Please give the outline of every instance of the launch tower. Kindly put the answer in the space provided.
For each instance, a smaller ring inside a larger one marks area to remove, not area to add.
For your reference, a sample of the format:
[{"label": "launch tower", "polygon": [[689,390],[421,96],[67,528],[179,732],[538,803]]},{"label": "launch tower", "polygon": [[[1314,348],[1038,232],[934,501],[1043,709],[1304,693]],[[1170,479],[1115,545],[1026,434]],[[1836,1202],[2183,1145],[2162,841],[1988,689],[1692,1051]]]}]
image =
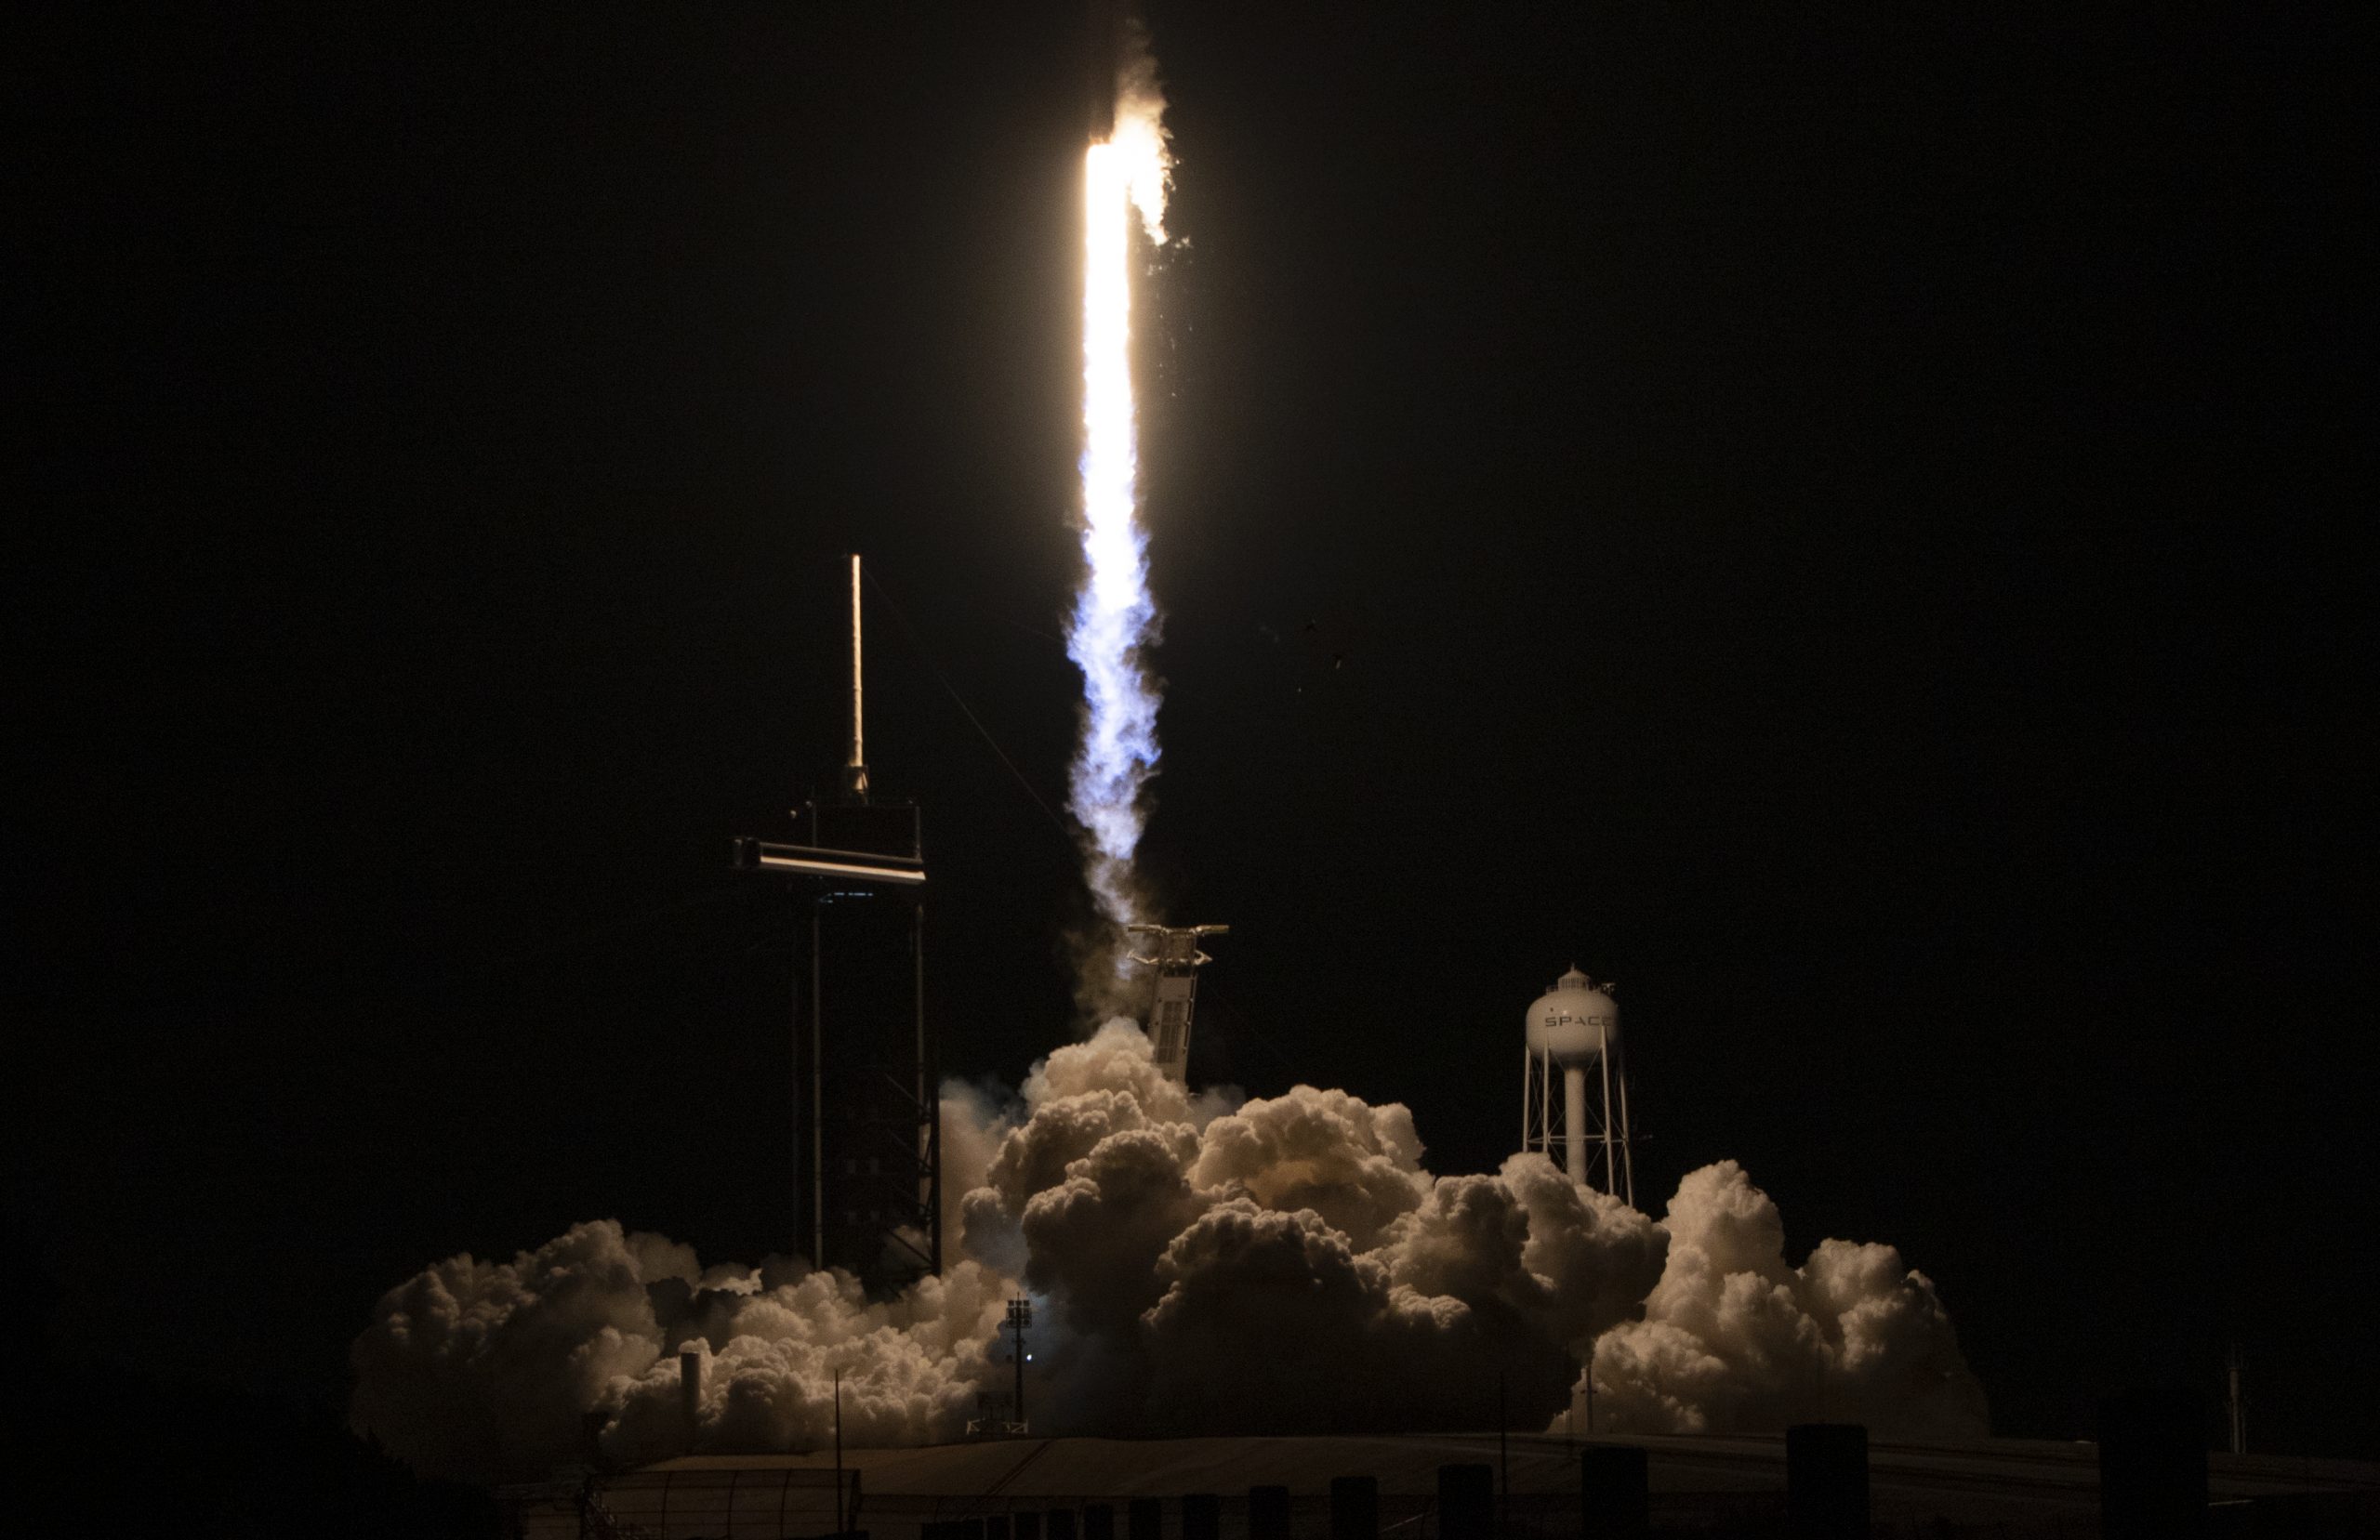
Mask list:
[{"label": "launch tower", "polygon": [[[1574,967],[1527,1009],[1526,1022],[1523,1152],[1542,1152],[1561,1165],[1573,1181],[1619,1197],[1633,1205],[1633,1154],[1614,984],[1597,985]],[[1558,1080],[1563,1107],[1558,1133],[1554,1099]]]},{"label": "launch tower", "polygon": [[1130,953],[1132,961],[1154,967],[1156,975],[1148,1028],[1157,1067],[1178,1084],[1185,1079],[1197,969],[1213,959],[1198,944],[1206,936],[1227,934],[1229,927],[1221,925],[1171,928],[1152,924],[1132,924],[1125,928],[1145,948]]},{"label": "launch tower", "polygon": [[852,737],[840,796],[810,800],[793,813],[802,842],[734,841],[736,868],[789,878],[799,902],[798,936],[806,931],[807,968],[794,989],[793,1030],[796,1244],[817,1267],[840,1267],[861,1277],[875,1293],[890,1293],[941,1266],[937,1065],[924,1005],[921,825],[916,804],[874,799],[865,761],[860,558],[851,557],[852,653]]}]

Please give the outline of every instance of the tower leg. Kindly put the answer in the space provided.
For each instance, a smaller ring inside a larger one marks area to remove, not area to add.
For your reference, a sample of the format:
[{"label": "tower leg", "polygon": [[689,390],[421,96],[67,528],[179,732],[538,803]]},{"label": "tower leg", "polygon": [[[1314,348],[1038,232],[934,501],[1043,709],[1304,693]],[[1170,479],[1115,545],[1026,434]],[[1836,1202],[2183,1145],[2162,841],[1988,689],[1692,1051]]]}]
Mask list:
[{"label": "tower leg", "polygon": [[1619,1079],[1619,1146],[1623,1167],[1620,1195],[1631,1207],[1634,1207],[1633,1160],[1633,1132],[1628,1111],[1627,1082],[1623,1063]]},{"label": "tower leg", "polygon": [[1564,1069],[1566,1110],[1566,1162],[1567,1173],[1574,1182],[1585,1183],[1588,1179],[1588,1141],[1586,1126],[1586,1090],[1584,1067],[1570,1064]]},{"label": "tower leg", "polygon": [[825,1214],[823,1108],[824,1042],[823,1035],[823,935],[817,902],[813,899],[811,905],[811,993],[809,1074],[809,1244],[812,1266],[822,1270],[829,1266],[823,1239]]},{"label": "tower leg", "polygon": [[1604,1163],[1604,1191],[1617,1196],[1620,1187],[1618,1163],[1615,1158],[1611,1052],[1608,1033],[1600,1034],[1597,1059],[1601,1078],[1602,1100],[1600,1113]]}]

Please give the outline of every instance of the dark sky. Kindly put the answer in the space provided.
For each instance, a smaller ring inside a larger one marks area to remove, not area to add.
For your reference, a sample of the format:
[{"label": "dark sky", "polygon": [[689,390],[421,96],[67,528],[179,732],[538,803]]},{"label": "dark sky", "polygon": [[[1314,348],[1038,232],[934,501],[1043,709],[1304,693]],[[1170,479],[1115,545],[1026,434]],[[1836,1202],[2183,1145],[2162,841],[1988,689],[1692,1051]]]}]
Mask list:
[{"label": "dark sky", "polygon": [[[2364,200],[2343,32],[2186,6],[2117,24],[2064,6],[1420,7],[1152,5],[1180,163],[1171,248],[1142,288],[1145,480],[1169,697],[1149,866],[1181,920],[1224,920],[1194,1068],[1269,1094],[1300,1078],[1411,1104],[1437,1170],[1488,1167],[1513,1145],[1521,1010],[1571,962],[1623,982],[1653,1201],[1696,1164],[1733,1155],[1781,1203],[1797,1253],[1827,1234],[1891,1241],[1939,1283],[2007,1433],[2086,1434],[2094,1397],[2141,1377],[2211,1376],[2227,1339],[2244,1343],[2267,1446],[2342,1453],[2373,1446],[2371,929],[2360,520],[2369,504],[2368,293],[2347,241]],[[13,1268],[48,1270],[69,1352],[329,1399],[377,1292],[443,1254],[507,1254],[600,1215],[750,1257],[787,1229],[780,912],[724,868],[729,836],[768,833],[840,755],[839,552],[877,561],[871,748],[879,789],[921,799],[934,873],[930,985],[954,1070],[1013,1079],[1069,1030],[1060,929],[1082,913],[1070,850],[936,682],[938,671],[1051,803],[1070,748],[1076,680],[1056,638],[1073,573],[1081,7],[1078,6],[61,8],[20,27],[6,72],[24,277],[9,286],[12,744],[4,975],[17,1058]]]}]

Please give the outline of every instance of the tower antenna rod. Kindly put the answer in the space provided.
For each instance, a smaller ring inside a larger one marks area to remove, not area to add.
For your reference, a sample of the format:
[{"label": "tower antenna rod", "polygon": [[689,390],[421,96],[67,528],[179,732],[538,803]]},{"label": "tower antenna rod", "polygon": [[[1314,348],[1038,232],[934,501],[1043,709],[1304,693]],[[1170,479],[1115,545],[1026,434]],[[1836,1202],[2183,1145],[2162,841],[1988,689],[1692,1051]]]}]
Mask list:
[{"label": "tower antenna rod", "polygon": [[854,552],[850,557],[852,691],[852,736],[850,757],[846,770],[847,790],[855,797],[865,801],[869,791],[864,744],[863,645],[861,599],[862,570],[860,554]]}]

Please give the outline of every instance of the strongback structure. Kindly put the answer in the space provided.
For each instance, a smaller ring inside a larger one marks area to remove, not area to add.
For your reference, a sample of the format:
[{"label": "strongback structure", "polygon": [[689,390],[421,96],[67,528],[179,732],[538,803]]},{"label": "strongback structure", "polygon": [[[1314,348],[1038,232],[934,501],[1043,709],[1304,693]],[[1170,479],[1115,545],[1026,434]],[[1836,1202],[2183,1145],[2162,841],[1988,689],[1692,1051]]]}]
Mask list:
[{"label": "strongback structure", "polygon": [[853,738],[840,796],[813,799],[795,810],[798,842],[734,841],[737,868],[787,879],[798,904],[797,952],[806,951],[806,967],[798,966],[792,1014],[797,1246],[817,1266],[845,1268],[881,1295],[941,1267],[937,1057],[925,1009],[922,953],[924,870],[919,808],[873,799],[865,758],[859,557],[851,558]]},{"label": "strongback structure", "polygon": [[[1614,984],[1597,985],[1574,967],[1528,1008],[1526,1022],[1523,1152],[1543,1152],[1564,1168],[1573,1181],[1616,1196],[1633,1205],[1631,1135]],[[1558,1125],[1554,1102],[1558,1082],[1562,1105]]]},{"label": "strongback structure", "polygon": [[1221,925],[1171,928],[1152,924],[1135,924],[1125,927],[1143,949],[1130,953],[1130,960],[1155,968],[1155,981],[1148,1029],[1156,1062],[1162,1072],[1178,1083],[1185,1079],[1198,967],[1212,960],[1198,945],[1205,936],[1227,934],[1229,927]]}]

